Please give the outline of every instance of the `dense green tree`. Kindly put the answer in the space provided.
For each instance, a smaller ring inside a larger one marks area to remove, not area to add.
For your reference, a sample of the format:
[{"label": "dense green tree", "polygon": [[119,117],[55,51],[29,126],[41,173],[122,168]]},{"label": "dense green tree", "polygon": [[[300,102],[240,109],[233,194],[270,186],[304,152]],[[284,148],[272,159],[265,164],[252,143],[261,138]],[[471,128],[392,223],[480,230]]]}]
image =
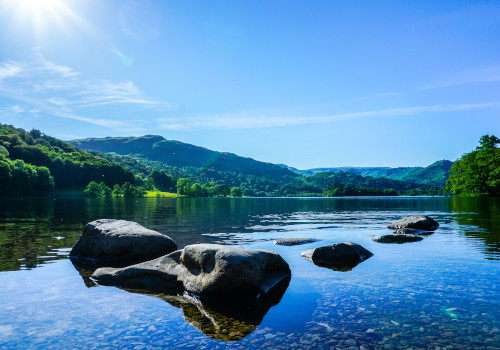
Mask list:
[{"label": "dense green tree", "polygon": [[231,189],[230,193],[231,197],[242,197],[242,191],[239,187],[235,187]]},{"label": "dense green tree", "polygon": [[191,186],[191,187],[188,195],[191,197],[207,197],[208,195],[208,190],[204,187],[198,183],[196,183]]},{"label": "dense green tree", "polygon": [[341,183],[337,183],[329,187],[324,191],[323,195],[327,197],[342,196],[396,196],[399,194],[393,189],[383,189],[371,188],[357,187],[349,185],[345,185]]},{"label": "dense green tree", "polygon": [[48,195],[52,193],[54,189],[54,180],[50,173],[49,169],[45,167],[40,167],[28,164],[21,160],[12,160],[0,153],[0,196],[37,196]]},{"label": "dense green tree", "polygon": [[192,184],[191,180],[187,178],[180,178],[177,182],[176,186],[177,188],[177,194],[180,195],[188,196],[190,192]]},{"label": "dense green tree", "polygon": [[155,169],[149,174],[148,179],[149,177],[152,181],[155,187],[161,191],[169,191],[167,192],[175,191],[175,183],[173,177],[165,172],[164,170],[157,170]]},{"label": "dense green tree", "polygon": [[249,188],[245,188],[243,191],[243,196],[248,197],[253,197],[255,196],[254,192],[250,189]]},{"label": "dense green tree", "polygon": [[35,166],[43,166],[49,169],[51,174],[54,178],[56,187],[60,189],[83,188],[91,181],[99,182],[103,181],[111,185],[134,181],[133,173],[119,165],[81,150],[70,144],[43,134],[39,131],[34,129],[28,133],[22,129],[17,129],[11,126],[0,124],[0,147],[5,148],[8,152],[7,156],[13,160],[18,159]]},{"label": "dense green tree", "polygon": [[484,195],[495,196],[500,195],[500,150],[497,146],[500,142],[496,136],[484,135],[480,140],[480,144],[474,151],[465,154],[455,162],[450,170],[450,176],[447,182],[446,192],[451,194],[472,195]]},{"label": "dense green tree", "polygon": [[115,184],[117,185],[114,185],[112,192],[112,196],[114,197],[118,197],[122,196],[122,190],[120,186],[121,185]]},{"label": "dense green tree", "polygon": [[125,183],[121,186],[115,185],[113,190],[103,182],[97,184],[94,180],[87,185],[87,186],[84,192],[89,196],[97,198],[120,197],[130,198],[139,197],[143,197],[146,195],[146,191],[143,187],[135,186],[128,182]]},{"label": "dense green tree", "polygon": [[99,185],[100,196],[102,197],[106,197],[107,198],[112,197],[112,193],[113,193],[111,188],[107,186],[104,182],[101,182]]},{"label": "dense green tree", "polygon": [[223,196],[221,197],[229,196],[230,194],[230,189],[227,185],[223,184],[218,184],[220,185],[216,185],[214,189],[214,192],[216,196]]},{"label": "dense green tree", "polygon": [[95,181],[91,181],[87,186],[84,191],[84,193],[91,197],[96,197],[94,198],[101,197],[101,190],[99,186]]},{"label": "dense green tree", "polygon": [[9,157],[9,153],[7,149],[4,146],[0,145],[0,154],[4,155],[5,157]]},{"label": "dense green tree", "polygon": [[496,148],[497,145],[500,144],[500,139],[493,135],[483,135],[480,140],[480,146],[477,147],[476,150],[488,150]]}]

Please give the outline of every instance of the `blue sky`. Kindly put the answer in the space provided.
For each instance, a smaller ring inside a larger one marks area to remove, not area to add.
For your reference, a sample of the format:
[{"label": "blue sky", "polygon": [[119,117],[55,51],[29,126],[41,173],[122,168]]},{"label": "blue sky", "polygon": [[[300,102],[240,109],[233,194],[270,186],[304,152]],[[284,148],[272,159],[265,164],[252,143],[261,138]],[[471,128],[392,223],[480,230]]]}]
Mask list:
[{"label": "blue sky", "polygon": [[282,163],[302,169],[335,166],[426,166],[439,159],[454,159],[476,147],[481,135],[490,134],[500,135],[500,1],[232,1],[0,0],[0,122],[27,129],[36,128],[52,136],[68,140],[75,138],[155,134],[220,151],[225,151],[267,162]]}]

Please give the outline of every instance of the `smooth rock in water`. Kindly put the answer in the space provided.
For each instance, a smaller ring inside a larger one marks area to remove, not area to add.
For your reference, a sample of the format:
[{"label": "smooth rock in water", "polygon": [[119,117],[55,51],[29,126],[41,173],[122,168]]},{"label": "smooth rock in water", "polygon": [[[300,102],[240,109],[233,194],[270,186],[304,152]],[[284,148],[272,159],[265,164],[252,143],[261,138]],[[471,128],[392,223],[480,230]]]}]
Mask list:
[{"label": "smooth rock in water", "polygon": [[435,220],[427,216],[418,215],[416,216],[412,216],[397,220],[388,226],[389,229],[397,230],[403,228],[409,228],[421,230],[426,231],[433,231],[437,229],[439,225]]},{"label": "smooth rock in water", "polygon": [[320,247],[302,252],[301,256],[319,266],[333,269],[339,271],[349,271],[363,261],[371,257],[373,254],[358,244],[350,242],[344,242]]},{"label": "smooth rock in water", "polygon": [[399,243],[397,244],[412,242],[420,241],[424,238],[423,237],[413,234],[389,234],[380,236],[373,237],[373,241],[380,243]]},{"label": "smooth rock in water", "polygon": [[122,220],[106,219],[100,219],[89,223],[85,227],[82,235],[71,251],[70,257],[93,259],[97,264],[132,263],[153,259],[175,251],[177,247],[176,243],[168,236],[146,228],[134,222]]},{"label": "smooth rock in water", "polygon": [[426,235],[430,235],[434,234],[434,231],[427,231],[410,228],[398,228],[393,234],[399,235],[402,234],[407,234],[420,235],[424,236]]},{"label": "smooth rock in water", "polygon": [[182,309],[186,321],[206,336],[219,340],[232,342],[240,340],[248,335],[256,329],[260,324],[270,308],[278,304],[281,300],[290,282],[290,275],[280,281],[265,294],[257,298],[246,299],[244,303],[239,300],[224,299],[205,302],[197,298],[190,296],[175,296],[155,295],[159,298],[168,302],[172,305]]},{"label": "smooth rock in water", "polygon": [[291,275],[290,268],[284,259],[277,253],[266,250],[251,250],[213,244],[195,244],[153,260],[123,268],[101,268],[96,270],[92,276],[99,284],[112,285],[127,288],[141,288],[146,290],[173,294],[183,290],[207,299],[228,296],[233,298],[242,297],[256,297],[266,292],[284,278]]},{"label": "smooth rock in water", "polygon": [[286,238],[282,239],[274,240],[274,243],[278,245],[291,246],[296,245],[300,245],[310,243],[317,242],[318,240],[310,238]]}]

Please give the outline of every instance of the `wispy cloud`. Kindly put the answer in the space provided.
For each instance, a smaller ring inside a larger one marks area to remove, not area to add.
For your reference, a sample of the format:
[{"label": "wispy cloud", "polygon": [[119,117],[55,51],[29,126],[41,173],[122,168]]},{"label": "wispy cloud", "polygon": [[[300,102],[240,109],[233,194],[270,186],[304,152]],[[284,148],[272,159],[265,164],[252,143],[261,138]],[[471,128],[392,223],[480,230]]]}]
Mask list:
[{"label": "wispy cloud", "polygon": [[11,78],[19,74],[22,70],[22,68],[18,63],[10,61],[8,61],[0,63],[0,83],[3,79],[10,78]]},{"label": "wispy cloud", "polygon": [[201,116],[186,118],[162,118],[156,119],[159,128],[173,130],[227,129],[239,129],[262,128],[291,126],[315,124],[329,123],[344,120],[379,117],[404,116],[418,115],[424,113],[436,113],[455,112],[491,108],[498,108],[500,104],[496,102],[490,103],[469,104],[451,105],[437,105],[409,107],[357,112],[323,116],[295,117],[276,117],[261,115],[251,115],[247,113],[238,113],[220,116],[214,115]]},{"label": "wispy cloud", "polygon": [[72,68],[63,65],[59,65],[45,59],[41,53],[37,49],[35,51],[37,58],[37,65],[35,69],[52,73],[63,78],[71,78],[79,76],[82,73],[74,71]]},{"label": "wispy cloud", "polygon": [[11,106],[6,106],[2,108],[0,108],[0,112],[8,112],[16,114],[19,114],[25,112],[26,110],[23,106],[17,105],[9,105]]},{"label": "wispy cloud", "polygon": [[83,91],[76,93],[75,96],[79,96],[80,98],[76,100],[75,104],[81,107],[89,107],[107,104],[118,103],[125,103],[152,106],[158,105],[158,103],[150,99],[143,97],[137,86],[130,82],[131,81],[117,82],[102,81],[97,84],[88,87]]},{"label": "wispy cloud", "polygon": [[500,65],[494,66],[485,67],[477,69],[465,71],[457,74],[447,76],[419,87],[418,90],[426,90],[456,86],[477,83],[500,82]]},{"label": "wispy cloud", "polygon": [[[156,101],[148,97],[131,81],[117,81],[85,79],[83,74],[70,67],[47,60],[36,48],[33,60],[24,62],[6,61],[0,63],[0,95],[30,106],[25,111],[36,111],[61,117],[113,128],[129,125],[121,121],[103,119],[98,117],[89,116],[89,108],[107,105],[114,105],[117,112],[130,110],[130,107],[168,109],[170,105]],[[120,109],[119,105],[127,105],[128,107]]]}]

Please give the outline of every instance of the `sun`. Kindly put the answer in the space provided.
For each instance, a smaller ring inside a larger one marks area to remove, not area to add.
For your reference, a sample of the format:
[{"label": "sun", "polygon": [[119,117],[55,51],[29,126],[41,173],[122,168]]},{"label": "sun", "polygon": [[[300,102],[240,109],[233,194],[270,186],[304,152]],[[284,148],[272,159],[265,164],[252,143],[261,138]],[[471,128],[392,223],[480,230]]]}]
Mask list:
[{"label": "sun", "polygon": [[0,6],[11,14],[12,25],[16,27],[22,27],[26,29],[31,26],[36,37],[44,34],[43,33],[54,27],[64,27],[69,17],[73,17],[75,15],[67,5],[71,2],[68,0],[0,0]]}]

